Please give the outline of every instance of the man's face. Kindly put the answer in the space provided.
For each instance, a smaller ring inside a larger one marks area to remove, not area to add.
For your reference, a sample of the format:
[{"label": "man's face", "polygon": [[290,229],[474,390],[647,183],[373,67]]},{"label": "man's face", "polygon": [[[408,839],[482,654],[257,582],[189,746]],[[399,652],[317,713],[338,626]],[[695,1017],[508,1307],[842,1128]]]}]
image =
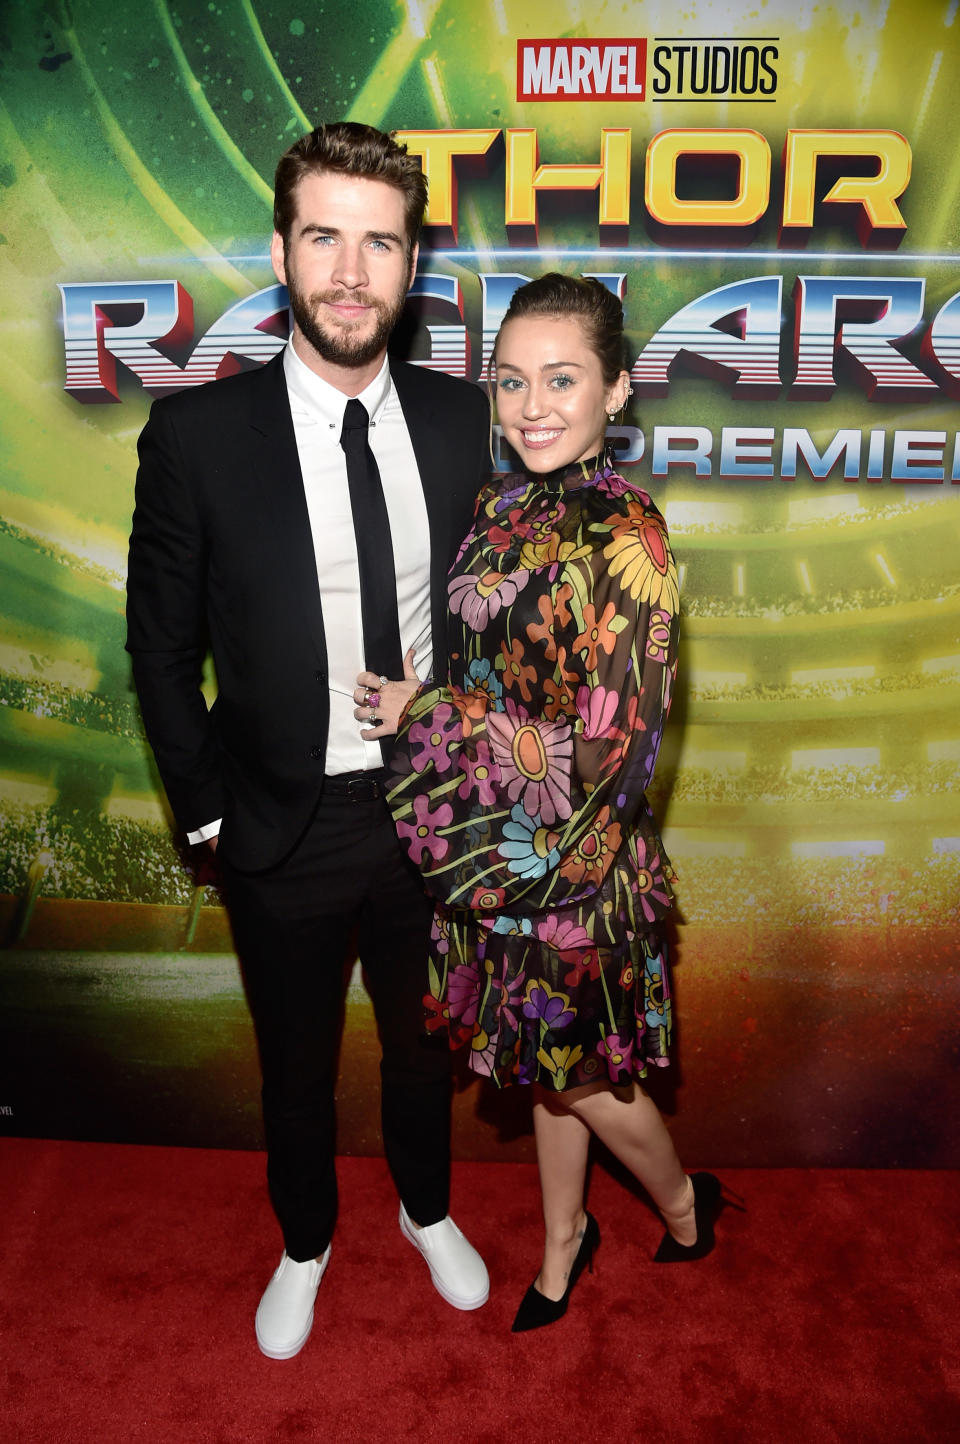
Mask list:
[{"label": "man's face", "polygon": [[[373,179],[325,173],[308,175],[299,182],[296,193],[296,213],[286,246],[278,233],[273,236],[271,257],[277,277],[288,289],[296,332],[316,356],[336,368],[362,370],[383,357],[389,336],[398,319],[416,267],[417,247],[408,255],[403,198],[398,189]],[[309,365],[312,358],[297,347]]]}]

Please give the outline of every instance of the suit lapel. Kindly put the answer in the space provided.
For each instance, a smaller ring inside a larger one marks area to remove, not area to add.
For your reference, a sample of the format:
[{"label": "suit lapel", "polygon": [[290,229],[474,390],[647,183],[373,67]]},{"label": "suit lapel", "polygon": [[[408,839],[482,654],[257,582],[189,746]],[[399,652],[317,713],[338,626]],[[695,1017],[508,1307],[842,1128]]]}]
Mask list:
[{"label": "suit lapel", "polygon": [[269,525],[281,539],[282,553],[288,566],[287,580],[293,591],[299,617],[291,618],[291,625],[302,619],[321,659],[325,659],[326,649],[316,559],[294,428],[291,414],[281,353],[262,368],[263,380],[250,411],[251,467],[269,488],[270,502]]}]

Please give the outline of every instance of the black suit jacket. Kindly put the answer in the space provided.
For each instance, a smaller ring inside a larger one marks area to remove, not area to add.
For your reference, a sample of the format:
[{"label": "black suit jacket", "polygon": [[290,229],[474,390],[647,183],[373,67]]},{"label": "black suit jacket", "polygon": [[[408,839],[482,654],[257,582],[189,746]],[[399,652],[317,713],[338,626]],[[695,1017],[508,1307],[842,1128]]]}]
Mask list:
[{"label": "black suit jacket", "polygon": [[[315,556],[281,354],[265,366],[156,401],[141,436],[128,574],[127,644],[148,737],[177,822],[190,832],[222,816],[221,846],[233,866],[252,872],[280,862],[301,836],[316,803],[323,779],[329,712],[326,647]],[[446,574],[471,518],[476,492],[489,469],[489,407],[483,392],[466,382],[391,359],[390,366],[418,465],[429,517],[435,677],[446,668]],[[218,698],[209,712],[199,687],[208,641],[217,667]]]}]

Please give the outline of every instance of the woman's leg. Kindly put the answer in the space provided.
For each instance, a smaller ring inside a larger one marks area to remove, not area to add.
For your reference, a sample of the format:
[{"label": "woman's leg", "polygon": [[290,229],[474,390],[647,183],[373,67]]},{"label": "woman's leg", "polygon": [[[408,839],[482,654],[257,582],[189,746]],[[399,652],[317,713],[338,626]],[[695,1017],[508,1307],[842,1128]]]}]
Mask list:
[{"label": "woman's leg", "polygon": [[577,1253],[585,1224],[584,1191],[590,1133],[589,1127],[568,1106],[564,1096],[534,1084],[533,1119],[545,1225],[545,1244],[543,1262],[536,1284],[540,1292],[552,1299],[559,1299],[564,1294],[571,1265]]},{"label": "woman's leg", "polygon": [[581,1239],[585,1221],[583,1201],[590,1131],[594,1132],[642,1184],[662,1214],[669,1231],[682,1245],[694,1244],[697,1236],[692,1182],[682,1168],[671,1137],[655,1104],[638,1085],[614,1092],[605,1082],[553,1093],[535,1084],[533,1115],[546,1235],[543,1263],[536,1285],[549,1298],[561,1297]]},{"label": "woman's leg", "polygon": [[682,1245],[696,1242],[693,1184],[682,1168],[671,1137],[655,1104],[639,1085],[634,1084],[627,1090],[613,1090],[604,1085],[568,1090],[564,1101],[575,1117],[588,1127],[634,1175],[646,1190],[662,1214],[669,1231]]}]

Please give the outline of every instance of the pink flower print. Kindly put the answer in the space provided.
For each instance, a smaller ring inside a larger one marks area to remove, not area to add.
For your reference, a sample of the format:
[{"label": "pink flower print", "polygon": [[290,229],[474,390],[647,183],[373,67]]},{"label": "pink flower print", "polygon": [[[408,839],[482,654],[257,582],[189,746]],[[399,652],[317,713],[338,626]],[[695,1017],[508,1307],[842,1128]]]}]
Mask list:
[{"label": "pink flower print", "polygon": [[494,758],[500,770],[501,782],[511,803],[521,798],[524,809],[530,817],[540,814],[543,823],[547,825],[570,816],[572,809],[569,793],[573,738],[572,729],[568,721],[531,718],[509,702],[506,712],[487,715],[487,732]]},{"label": "pink flower print", "polygon": [[460,717],[450,703],[440,703],[424,722],[415,724],[410,728],[411,764],[416,772],[423,773],[431,764],[437,773],[447,772],[453,764],[448,743],[459,739]]},{"label": "pink flower print", "polygon": [[634,1039],[621,1039],[615,1032],[602,1037],[596,1051],[606,1060],[610,1076],[614,1078],[630,1070],[634,1046]]},{"label": "pink flower print", "polygon": [[563,920],[554,913],[537,923],[535,929],[536,935],[540,941],[557,952],[567,961],[584,950],[593,949],[593,941],[583,926],[569,918]]},{"label": "pink flower print", "polygon": [[476,745],[476,755],[472,757],[465,752],[461,758],[461,765],[464,775],[457,794],[460,799],[465,801],[474,793],[481,806],[490,806],[496,802],[496,784],[499,780],[499,770],[492,756],[488,743],[481,738]]},{"label": "pink flower print", "polygon": [[452,613],[459,615],[473,631],[483,631],[491,619],[497,616],[501,609],[512,604],[529,579],[529,573],[522,571],[507,575],[490,570],[478,577],[470,574],[454,577],[448,585],[449,606]]},{"label": "pink flower print", "polygon": [[670,899],[663,885],[662,864],[658,853],[653,849],[648,857],[646,843],[640,834],[635,834],[633,840],[633,853],[636,864],[635,885],[638,898],[645,917],[650,923],[658,917],[658,911],[651,906],[652,900],[664,905],[669,904]]},{"label": "pink flower print", "polygon": [[666,663],[669,649],[671,630],[671,619],[669,613],[661,610],[652,610],[649,619],[647,637],[646,656],[652,660]]},{"label": "pink flower print", "polygon": [[470,1041],[471,1050],[469,1061],[470,1070],[481,1076],[493,1077],[496,1062],[497,1044],[496,1038],[491,1039],[483,1029],[476,1029]]},{"label": "pink flower print", "polygon": [[628,493],[639,498],[644,507],[650,507],[651,503],[649,495],[640,487],[609,468],[605,468],[596,478],[597,491],[613,496],[621,496]]},{"label": "pink flower print", "polygon": [[465,963],[459,965],[449,974],[447,982],[447,1004],[450,1017],[472,1026],[476,1021],[480,998],[481,980],[480,970],[477,964]]},{"label": "pink flower print", "polygon": [[447,803],[442,803],[431,813],[428,797],[421,795],[414,798],[413,807],[415,823],[400,821],[395,824],[402,840],[406,840],[407,849],[413,862],[419,866],[429,854],[434,862],[440,862],[450,849],[447,841],[437,835],[437,829],[450,825],[453,817],[453,807]]},{"label": "pink flower print", "polygon": [[501,979],[498,983],[500,994],[499,1008],[501,1016],[510,1028],[516,1030],[519,1026],[519,1015],[523,1001],[526,979],[525,975],[522,971],[508,982]]},{"label": "pink flower print", "polygon": [[631,695],[627,701],[626,714],[623,728],[612,726],[609,739],[612,744],[609,753],[601,765],[601,772],[614,771],[620,764],[635,730],[645,732],[647,728],[642,716],[638,716],[639,706],[639,699],[637,695]]},{"label": "pink flower print", "polygon": [[614,689],[610,689],[600,686],[593,687],[581,686],[578,690],[576,700],[577,711],[584,724],[583,736],[587,739],[593,739],[606,735],[616,714],[619,703],[619,693]]}]

